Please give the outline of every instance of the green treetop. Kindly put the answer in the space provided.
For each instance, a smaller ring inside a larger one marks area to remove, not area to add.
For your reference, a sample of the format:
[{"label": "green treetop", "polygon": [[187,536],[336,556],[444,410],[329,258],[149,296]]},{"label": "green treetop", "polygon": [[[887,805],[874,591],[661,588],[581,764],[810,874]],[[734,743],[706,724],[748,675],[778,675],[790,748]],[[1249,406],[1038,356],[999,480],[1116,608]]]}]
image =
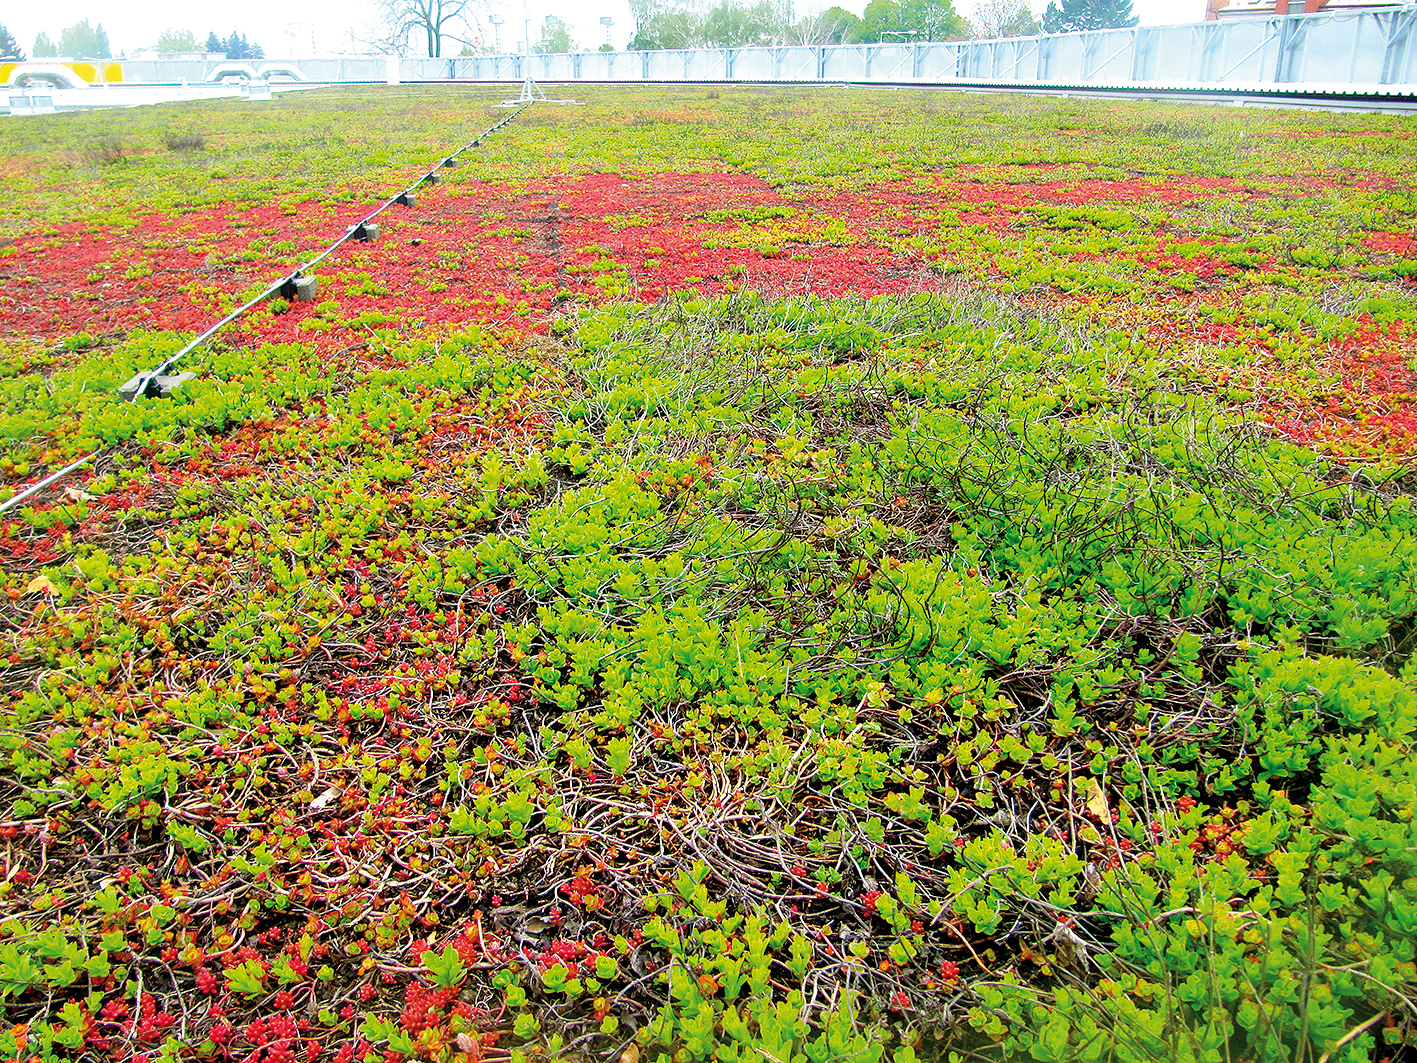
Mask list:
[{"label": "green treetop", "polygon": [[1137,24],[1138,18],[1133,15],[1131,0],[1062,0],[1061,6],[1057,0],[1051,0],[1042,20],[1044,30],[1051,33],[1129,27]]}]

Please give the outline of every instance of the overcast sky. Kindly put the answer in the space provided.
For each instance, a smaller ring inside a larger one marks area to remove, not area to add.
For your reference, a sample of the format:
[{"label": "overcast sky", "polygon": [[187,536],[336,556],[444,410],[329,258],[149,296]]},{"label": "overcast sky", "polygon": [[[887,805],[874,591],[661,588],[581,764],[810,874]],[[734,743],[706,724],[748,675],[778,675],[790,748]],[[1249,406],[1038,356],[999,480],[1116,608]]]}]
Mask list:
[{"label": "overcast sky", "polygon": [[[224,37],[235,31],[263,47],[268,57],[303,57],[319,53],[359,50],[359,41],[370,37],[378,20],[374,0],[308,0],[296,6],[287,0],[249,0],[239,5],[222,5],[223,15],[198,14],[191,0],[68,0],[51,0],[42,4],[6,3],[0,21],[28,53],[41,30],[55,40],[63,29],[86,18],[93,24],[103,24],[116,55],[152,46],[163,29],[190,29],[203,41],[210,30]],[[635,31],[626,0],[527,0],[526,11],[533,25],[532,38],[540,37],[539,25],[547,15],[556,15],[571,25],[574,39],[580,47],[595,48],[607,39],[601,17],[612,18],[611,42],[622,49]],[[1133,10],[1147,26],[1199,21],[1204,16],[1205,0],[1133,0]],[[514,1],[494,4],[492,10],[505,20],[498,31],[503,50],[510,51],[524,38],[523,4]],[[798,15],[832,6],[832,0],[813,4],[797,0]],[[868,0],[840,0],[839,5],[860,15]],[[975,0],[954,0],[961,14],[971,14]],[[479,27],[491,45],[493,30],[484,16]],[[1032,6],[1039,11],[1047,4],[1034,0]]]}]

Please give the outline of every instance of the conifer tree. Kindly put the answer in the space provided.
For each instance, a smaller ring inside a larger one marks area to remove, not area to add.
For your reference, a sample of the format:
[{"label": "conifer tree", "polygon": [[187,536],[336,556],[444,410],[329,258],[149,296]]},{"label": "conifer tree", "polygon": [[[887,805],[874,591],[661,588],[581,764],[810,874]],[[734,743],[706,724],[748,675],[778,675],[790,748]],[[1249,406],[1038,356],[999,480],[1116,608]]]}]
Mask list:
[{"label": "conifer tree", "polygon": [[24,61],[25,56],[17,41],[9,31],[4,26],[0,26],[0,58]]},{"label": "conifer tree", "polygon": [[[85,19],[69,27],[60,34],[56,54],[77,58],[110,58],[111,54],[106,33],[100,23],[96,29]],[[36,54],[38,54],[38,39],[36,45]]]}]

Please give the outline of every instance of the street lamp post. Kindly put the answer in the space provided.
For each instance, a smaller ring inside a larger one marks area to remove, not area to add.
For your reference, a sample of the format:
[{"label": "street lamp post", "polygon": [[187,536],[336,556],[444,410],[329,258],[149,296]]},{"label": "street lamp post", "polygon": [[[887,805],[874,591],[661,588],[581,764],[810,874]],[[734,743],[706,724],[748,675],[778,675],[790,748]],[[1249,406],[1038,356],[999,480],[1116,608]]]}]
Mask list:
[{"label": "street lamp post", "polygon": [[315,27],[312,23],[300,22],[292,22],[286,24],[285,30],[289,44],[290,58],[297,58],[297,40],[304,38],[304,31],[309,31],[309,54],[312,58],[317,52],[315,37]]},{"label": "street lamp post", "polygon": [[[523,0],[524,30],[525,34],[524,49],[524,78],[521,95],[517,101],[508,101],[512,103],[530,103],[538,100],[545,101],[545,95],[536,84],[531,74],[531,60],[533,49],[530,33],[530,18],[528,0]],[[546,20],[550,23],[550,15]]]},{"label": "street lamp post", "polygon": [[[502,106],[520,107],[535,102],[539,103],[574,104],[575,100],[548,100],[545,94],[537,84],[532,76],[533,45],[531,38],[531,21],[528,0],[523,0],[523,16],[525,40],[521,42],[523,71],[524,75],[521,95],[517,99],[504,101]],[[545,30],[555,30],[560,21],[557,16],[547,16],[544,21]],[[549,60],[545,66],[550,70]]]}]

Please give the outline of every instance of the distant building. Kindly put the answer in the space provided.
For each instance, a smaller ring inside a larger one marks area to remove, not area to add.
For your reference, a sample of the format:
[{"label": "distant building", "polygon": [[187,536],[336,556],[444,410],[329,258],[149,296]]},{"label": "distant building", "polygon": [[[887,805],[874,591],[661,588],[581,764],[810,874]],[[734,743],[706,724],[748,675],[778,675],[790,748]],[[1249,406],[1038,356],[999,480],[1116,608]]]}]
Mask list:
[{"label": "distant building", "polygon": [[1264,17],[1277,14],[1308,14],[1321,12],[1334,13],[1349,11],[1372,11],[1393,9],[1404,6],[1411,0],[1207,0],[1206,20],[1211,21],[1250,17]]}]

